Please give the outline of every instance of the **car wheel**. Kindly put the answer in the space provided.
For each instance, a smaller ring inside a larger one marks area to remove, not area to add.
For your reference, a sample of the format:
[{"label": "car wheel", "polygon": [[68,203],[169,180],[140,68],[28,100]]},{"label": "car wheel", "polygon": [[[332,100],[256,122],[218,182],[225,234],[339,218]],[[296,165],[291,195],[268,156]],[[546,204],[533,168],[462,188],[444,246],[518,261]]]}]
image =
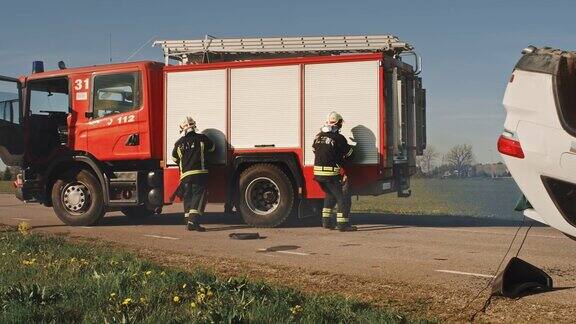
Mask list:
[{"label": "car wheel", "polygon": [[295,199],[294,189],[290,178],[279,168],[270,164],[258,164],[250,167],[241,173],[239,184],[239,197],[238,201],[239,209],[244,220],[247,224],[256,227],[275,227],[284,223],[291,215]]},{"label": "car wheel", "polygon": [[54,183],[51,194],[53,208],[58,218],[68,225],[75,226],[89,226],[97,224],[105,214],[104,201],[101,186],[97,178],[90,172],[86,170],[74,170],[61,175]]}]

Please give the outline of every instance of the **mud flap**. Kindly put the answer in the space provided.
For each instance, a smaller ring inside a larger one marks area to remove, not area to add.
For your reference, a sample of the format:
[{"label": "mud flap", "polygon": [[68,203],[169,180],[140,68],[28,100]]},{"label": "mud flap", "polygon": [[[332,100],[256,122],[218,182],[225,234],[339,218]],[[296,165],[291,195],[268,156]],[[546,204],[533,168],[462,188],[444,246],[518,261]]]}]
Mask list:
[{"label": "mud flap", "polygon": [[512,257],[506,267],[496,278],[492,286],[492,295],[514,298],[520,297],[531,292],[543,292],[552,290],[553,286],[552,278],[545,272],[537,267],[527,262],[516,257]]}]

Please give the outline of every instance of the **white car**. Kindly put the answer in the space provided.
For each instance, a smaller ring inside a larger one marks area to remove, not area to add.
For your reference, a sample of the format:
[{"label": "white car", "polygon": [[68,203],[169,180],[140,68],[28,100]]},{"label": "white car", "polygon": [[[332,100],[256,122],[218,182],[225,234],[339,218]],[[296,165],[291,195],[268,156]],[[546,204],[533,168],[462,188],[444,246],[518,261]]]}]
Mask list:
[{"label": "white car", "polygon": [[507,114],[503,132],[498,141],[498,149],[517,184],[529,202],[524,210],[525,216],[555,228],[572,237],[576,237],[576,53],[548,48],[538,48],[531,46],[522,51],[523,55],[516,65],[508,83],[503,102]]}]

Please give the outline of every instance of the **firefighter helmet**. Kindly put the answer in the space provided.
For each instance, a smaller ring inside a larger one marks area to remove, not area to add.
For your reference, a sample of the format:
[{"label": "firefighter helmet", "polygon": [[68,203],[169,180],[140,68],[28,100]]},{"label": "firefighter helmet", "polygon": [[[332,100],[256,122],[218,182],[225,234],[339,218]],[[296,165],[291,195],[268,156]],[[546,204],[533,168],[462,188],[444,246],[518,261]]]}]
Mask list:
[{"label": "firefighter helmet", "polygon": [[193,130],[194,132],[196,129],[196,124],[195,120],[191,117],[187,116],[187,118],[186,116],[180,125],[179,124],[180,129],[180,133],[184,132],[189,129]]},{"label": "firefighter helmet", "polygon": [[333,111],[328,115],[327,119],[326,124],[330,126],[339,126],[342,124],[343,120],[342,116],[338,113],[334,111]]}]

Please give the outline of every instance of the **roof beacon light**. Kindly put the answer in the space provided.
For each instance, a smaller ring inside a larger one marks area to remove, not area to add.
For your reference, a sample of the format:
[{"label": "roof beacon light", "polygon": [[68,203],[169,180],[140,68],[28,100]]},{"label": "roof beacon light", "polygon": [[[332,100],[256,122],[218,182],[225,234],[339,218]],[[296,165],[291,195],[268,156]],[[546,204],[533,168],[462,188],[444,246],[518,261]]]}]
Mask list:
[{"label": "roof beacon light", "polygon": [[33,74],[37,73],[41,73],[44,72],[44,65],[43,61],[33,61],[32,68],[32,72]]}]

